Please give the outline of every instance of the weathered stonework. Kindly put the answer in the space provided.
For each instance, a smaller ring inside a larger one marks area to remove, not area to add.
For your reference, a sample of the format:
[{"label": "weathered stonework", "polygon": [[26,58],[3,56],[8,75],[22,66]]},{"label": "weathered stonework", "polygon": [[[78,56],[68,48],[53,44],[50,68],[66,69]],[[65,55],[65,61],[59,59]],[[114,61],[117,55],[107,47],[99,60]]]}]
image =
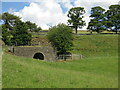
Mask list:
[{"label": "weathered stonework", "polygon": [[53,48],[48,46],[16,46],[18,47],[13,47],[11,51],[16,55],[18,56],[22,56],[30,58],[33,58],[36,53],[42,53],[44,57],[44,60],[49,61],[55,61],[56,60],[56,56],[55,52]]}]

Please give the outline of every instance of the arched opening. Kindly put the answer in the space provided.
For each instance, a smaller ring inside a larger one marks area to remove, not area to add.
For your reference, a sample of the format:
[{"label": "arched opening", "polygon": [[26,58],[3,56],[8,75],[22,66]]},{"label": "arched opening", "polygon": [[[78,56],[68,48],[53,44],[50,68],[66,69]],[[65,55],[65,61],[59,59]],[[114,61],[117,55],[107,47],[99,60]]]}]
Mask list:
[{"label": "arched opening", "polygon": [[32,57],[35,59],[44,60],[44,55],[41,53],[34,53],[36,54]]}]

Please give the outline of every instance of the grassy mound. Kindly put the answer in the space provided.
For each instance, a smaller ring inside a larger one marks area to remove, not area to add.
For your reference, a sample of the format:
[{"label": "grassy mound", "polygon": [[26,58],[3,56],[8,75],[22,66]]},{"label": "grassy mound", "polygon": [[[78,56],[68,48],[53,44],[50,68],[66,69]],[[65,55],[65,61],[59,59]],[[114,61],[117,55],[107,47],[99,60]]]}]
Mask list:
[{"label": "grassy mound", "polygon": [[91,57],[100,56],[109,56],[114,55],[112,56],[117,55],[118,55],[118,35],[85,35],[87,36],[82,35],[84,36],[79,36],[75,37],[74,42],[74,44],[73,51],[71,52],[76,53],[82,54],[87,57],[93,56]]},{"label": "grassy mound", "polygon": [[80,60],[76,60],[64,62],[47,62],[38,60],[15,56],[4,52],[2,60],[3,60],[3,88],[77,88],[114,88],[118,87],[118,64],[117,45],[117,38],[119,38],[115,35],[108,36],[104,35],[105,36],[101,35],[96,36],[95,35],[91,36],[80,36],[75,38],[74,43],[74,49],[76,49],[71,52],[75,53],[79,53],[82,54],[86,56],[86,58]]}]

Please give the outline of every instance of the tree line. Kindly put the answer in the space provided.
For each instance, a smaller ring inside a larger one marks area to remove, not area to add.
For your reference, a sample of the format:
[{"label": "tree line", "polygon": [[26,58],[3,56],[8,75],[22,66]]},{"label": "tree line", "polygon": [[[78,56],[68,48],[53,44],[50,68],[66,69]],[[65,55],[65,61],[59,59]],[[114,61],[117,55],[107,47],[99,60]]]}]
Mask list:
[{"label": "tree line", "polygon": [[[108,10],[106,10],[103,8],[99,6],[98,6],[91,8],[90,22],[88,24],[88,28],[87,26],[88,31],[92,32],[91,33],[95,31],[95,32],[99,33],[105,30],[114,31],[116,32],[116,35],[119,30],[120,32],[120,5],[116,5],[118,4],[114,5],[110,5]],[[83,20],[85,12],[84,7],[75,7],[71,8],[68,12],[68,18],[69,16],[68,25],[69,25],[73,28],[75,29],[77,35],[77,29],[80,28],[81,28],[86,25],[85,21]]]}]

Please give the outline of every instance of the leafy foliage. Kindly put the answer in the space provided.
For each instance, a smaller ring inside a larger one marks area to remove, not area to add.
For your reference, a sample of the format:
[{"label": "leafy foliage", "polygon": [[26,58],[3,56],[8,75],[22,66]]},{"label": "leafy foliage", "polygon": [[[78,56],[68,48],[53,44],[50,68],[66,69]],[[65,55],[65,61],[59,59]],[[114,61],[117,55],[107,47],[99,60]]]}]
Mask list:
[{"label": "leafy foliage", "polygon": [[28,32],[28,27],[25,23],[21,21],[19,17],[13,15],[8,13],[8,12],[2,14],[2,19],[4,23],[3,25],[2,23],[2,39],[5,43],[7,45],[28,45],[29,41],[30,43],[31,37],[31,36]]},{"label": "leafy foliage", "polygon": [[26,23],[28,27],[28,30],[31,32],[38,32],[43,29],[40,28],[42,27],[37,27],[37,25],[36,24],[29,21],[26,22]]},{"label": "leafy foliage", "polygon": [[5,25],[2,25],[2,39],[5,43],[7,45],[11,45],[11,41],[12,35],[11,34],[7,29]]},{"label": "leafy foliage", "polygon": [[120,5],[112,5],[109,7],[109,11],[108,9],[106,13],[105,12],[106,16],[106,26],[108,29],[112,29],[111,30],[116,32],[117,34],[117,32],[120,28]]},{"label": "leafy foliage", "polygon": [[7,30],[9,31],[13,30],[13,28],[16,24],[19,20],[20,22],[20,18],[14,15],[7,12],[6,12],[2,14],[2,19]]},{"label": "leafy foliage", "polygon": [[64,54],[69,50],[71,50],[72,45],[73,47],[72,39],[73,41],[72,29],[64,24],[58,24],[58,25],[53,27],[49,29],[51,31],[49,31],[47,36],[49,40],[52,44],[53,46],[57,48],[58,53]]},{"label": "leafy foliage", "polygon": [[67,15],[70,19],[69,18],[68,23],[70,26],[71,24],[74,29],[75,27],[76,33],[77,35],[77,29],[79,28],[83,28],[81,27],[85,26],[85,21],[83,19],[82,21],[83,15],[85,12],[84,8],[82,7],[73,7],[75,8],[71,8],[68,12],[68,15]]},{"label": "leafy foliage", "polygon": [[104,23],[105,19],[103,18],[105,18],[105,14],[104,13],[105,9],[101,8],[103,7],[98,6],[97,7],[93,7],[91,10],[91,14],[90,17],[92,18],[89,23],[87,29],[98,32],[98,33],[103,30],[105,29],[105,27]]},{"label": "leafy foliage", "polygon": [[28,34],[28,29],[27,25],[23,22],[17,22],[16,25],[13,30],[12,34],[13,36],[12,41],[13,45],[18,45],[16,46],[20,45],[18,46],[23,45],[28,45],[30,42],[32,38],[31,34],[29,32]]}]

